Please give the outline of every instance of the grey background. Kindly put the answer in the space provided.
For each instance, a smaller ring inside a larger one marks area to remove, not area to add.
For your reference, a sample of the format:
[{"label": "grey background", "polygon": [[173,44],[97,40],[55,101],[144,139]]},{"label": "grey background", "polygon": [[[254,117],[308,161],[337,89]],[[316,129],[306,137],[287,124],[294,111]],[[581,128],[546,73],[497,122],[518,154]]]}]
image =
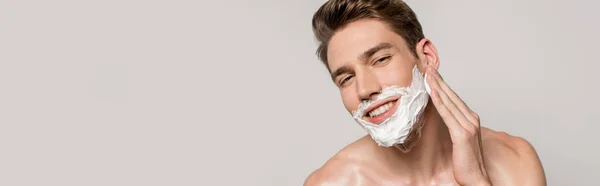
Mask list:
[{"label": "grey background", "polygon": [[[311,16],[324,0],[283,1],[279,0],[181,1],[0,1],[0,185],[301,185],[306,176],[344,146],[365,134],[344,109],[338,92],[314,54],[316,46],[310,27]],[[515,0],[493,1],[458,0],[411,0],[410,4],[419,16],[426,33],[438,48],[441,59],[441,72],[450,84],[482,118],[483,125],[526,138],[536,147],[545,168],[549,185],[594,185],[597,181],[600,153],[597,121],[592,117],[598,113],[599,98],[597,53],[599,37],[597,1],[571,0]]]}]

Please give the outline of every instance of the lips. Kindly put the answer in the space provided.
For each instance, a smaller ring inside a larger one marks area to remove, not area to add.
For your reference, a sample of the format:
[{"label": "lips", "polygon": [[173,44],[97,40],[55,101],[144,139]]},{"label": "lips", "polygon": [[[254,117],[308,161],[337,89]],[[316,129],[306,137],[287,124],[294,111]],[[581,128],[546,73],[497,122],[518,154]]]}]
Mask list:
[{"label": "lips", "polygon": [[379,124],[381,123],[394,114],[397,108],[399,100],[399,96],[393,96],[393,97],[382,100],[374,104],[373,104],[365,110],[364,115],[362,119],[371,123],[375,124]]}]

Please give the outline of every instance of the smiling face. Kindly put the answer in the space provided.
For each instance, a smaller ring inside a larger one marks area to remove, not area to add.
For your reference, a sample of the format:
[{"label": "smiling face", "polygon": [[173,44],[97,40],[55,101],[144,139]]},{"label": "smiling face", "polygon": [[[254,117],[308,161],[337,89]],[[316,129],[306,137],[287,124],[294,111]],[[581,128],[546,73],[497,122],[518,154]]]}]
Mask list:
[{"label": "smiling face", "polygon": [[[407,87],[412,83],[412,71],[416,64],[422,73],[428,65],[433,65],[437,70],[437,52],[429,40],[425,39],[421,40],[416,46],[418,58],[411,52],[402,36],[395,33],[383,22],[373,19],[362,19],[350,23],[335,33],[329,42],[327,54],[329,68],[334,82],[339,88],[345,108],[350,112],[357,110],[359,105],[362,101],[375,100],[382,89],[390,86]],[[398,105],[399,96],[394,96],[383,100],[375,102],[365,110],[364,120],[375,124],[379,124],[394,113]]]}]

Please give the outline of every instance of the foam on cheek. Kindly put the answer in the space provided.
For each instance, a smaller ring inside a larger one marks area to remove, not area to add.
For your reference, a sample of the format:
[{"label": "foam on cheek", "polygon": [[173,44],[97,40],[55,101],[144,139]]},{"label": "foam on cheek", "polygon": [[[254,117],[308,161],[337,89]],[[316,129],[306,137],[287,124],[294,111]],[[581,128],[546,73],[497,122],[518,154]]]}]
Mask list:
[{"label": "foam on cheek", "polygon": [[[375,142],[380,146],[388,147],[396,145],[403,145],[407,147],[402,150],[406,152],[410,150],[410,147],[406,146],[405,141],[412,130],[416,130],[419,135],[420,125],[418,125],[417,121],[428,101],[428,97],[429,87],[424,80],[424,78],[416,66],[413,68],[413,77],[411,85],[408,87],[398,87],[394,86],[385,88],[377,98],[377,100],[385,99],[391,96],[401,95],[399,104],[394,114],[378,125],[369,122],[362,119],[365,109],[373,102],[364,102],[360,104],[358,110],[353,112],[353,117],[370,135]],[[420,136],[415,137],[419,138]]]}]

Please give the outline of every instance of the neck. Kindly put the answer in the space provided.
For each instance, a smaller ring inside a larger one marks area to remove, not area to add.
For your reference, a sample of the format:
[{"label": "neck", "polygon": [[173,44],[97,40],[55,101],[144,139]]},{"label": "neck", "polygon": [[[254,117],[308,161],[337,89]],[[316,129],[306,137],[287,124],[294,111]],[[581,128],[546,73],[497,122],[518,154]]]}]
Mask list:
[{"label": "neck", "polygon": [[400,164],[409,168],[411,174],[415,177],[420,177],[426,180],[430,180],[440,176],[444,177],[448,174],[452,175],[452,144],[448,129],[430,100],[424,112],[423,119],[423,127],[421,131],[421,136],[415,145],[409,152],[405,153],[397,149],[394,149],[394,154],[403,160]]}]

